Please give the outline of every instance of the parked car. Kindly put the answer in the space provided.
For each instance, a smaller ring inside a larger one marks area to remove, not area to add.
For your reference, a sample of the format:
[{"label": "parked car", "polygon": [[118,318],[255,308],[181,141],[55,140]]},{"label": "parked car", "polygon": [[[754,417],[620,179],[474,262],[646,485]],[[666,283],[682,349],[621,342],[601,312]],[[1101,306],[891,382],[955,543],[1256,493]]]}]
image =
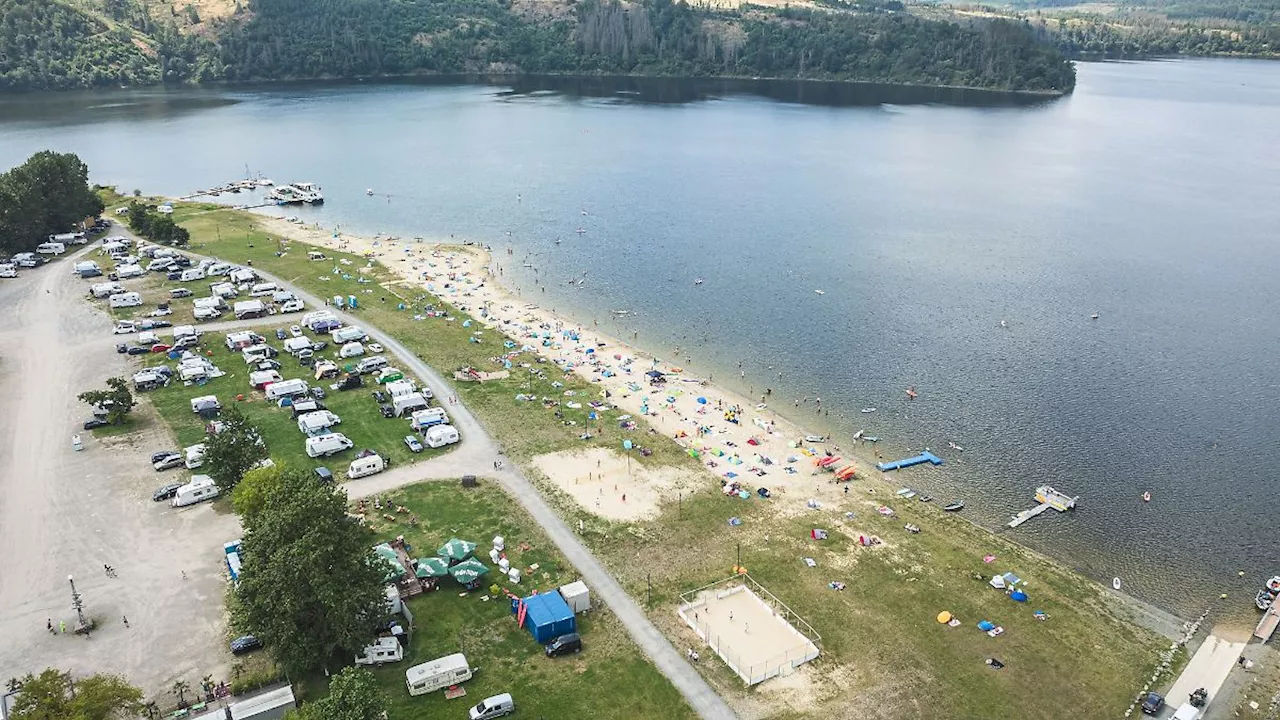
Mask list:
[{"label": "parked car", "polygon": [[292,325],[289,329],[290,335],[295,338],[302,337],[303,333],[299,325]]},{"label": "parked car", "polygon": [[170,297],[175,299],[191,297],[193,294],[192,290],[188,288],[175,288],[170,290]]},{"label": "parked car", "polygon": [[172,314],[172,310],[166,305],[162,305],[149,313],[149,316],[154,318],[166,316]]},{"label": "parked car", "polygon": [[278,361],[270,359],[263,359],[256,364],[255,368],[260,371],[271,370],[280,370],[281,365]]},{"label": "parked car", "polygon": [[575,633],[569,633],[555,638],[545,646],[545,653],[547,657],[556,657],[562,655],[581,652],[582,648],[582,642],[579,634]]},{"label": "parked car", "polygon": [[131,347],[127,349],[127,354],[131,356],[140,355],[145,355],[150,353],[151,351],[149,347]]},{"label": "parked car", "polygon": [[285,340],[288,336],[285,329],[281,328],[277,328],[275,331],[275,334],[278,340]]},{"label": "parked car", "polygon": [[310,393],[312,397],[316,399],[321,400],[325,399],[326,393],[324,389],[320,386],[310,387]]},{"label": "parked car", "polygon": [[158,354],[167,352],[171,349],[170,345],[162,343],[158,343],[150,346],[150,352]]},{"label": "parked car", "polygon": [[173,455],[178,455],[179,453],[173,450],[160,450],[152,453],[150,460],[153,464],[168,456]]},{"label": "parked car", "polygon": [[384,352],[384,347],[377,343],[371,343],[366,346],[367,351],[376,354]]},{"label": "parked car", "polygon": [[120,343],[116,345],[116,351],[120,354],[124,354],[128,352],[128,345],[124,343]]},{"label": "parked car", "polygon": [[185,462],[185,457],[176,453],[167,456],[153,462],[153,467],[157,472],[179,467],[183,466]]},{"label": "parked car", "polygon": [[410,451],[416,453],[422,452],[424,448],[416,435],[406,435],[403,441]]},{"label": "parked car", "polygon": [[319,467],[314,468],[313,472],[317,479],[323,482],[332,483],[334,480],[332,472],[327,467]]},{"label": "parked car", "polygon": [[381,404],[386,402],[387,398],[385,394],[381,391],[374,390],[371,394],[373,398],[377,403]]},{"label": "parked car", "polygon": [[312,351],[317,353],[325,350],[328,346],[328,341],[318,341],[312,345]]},{"label": "parked car", "polygon": [[382,403],[378,405],[382,417],[390,419],[395,417],[395,411],[391,404]]},{"label": "parked car", "polygon": [[84,430],[91,430],[108,426],[109,422],[104,419],[95,417],[85,421],[82,426]]},{"label": "parked car", "polygon": [[181,280],[182,275],[182,271],[173,271],[166,274],[166,280],[171,281],[177,281]]},{"label": "parked car", "polygon": [[263,644],[255,637],[251,635],[246,635],[235,639],[230,643],[230,648],[233,655],[242,655],[263,648]]},{"label": "parked car", "polygon": [[152,501],[159,502],[171,499],[176,496],[178,490],[183,487],[183,483],[173,483],[162,486],[154,491],[152,497]]},{"label": "parked car", "polygon": [[1143,698],[1141,705],[1141,710],[1143,714],[1152,715],[1157,715],[1164,708],[1165,702],[1164,698],[1159,694],[1155,692],[1148,692]]}]

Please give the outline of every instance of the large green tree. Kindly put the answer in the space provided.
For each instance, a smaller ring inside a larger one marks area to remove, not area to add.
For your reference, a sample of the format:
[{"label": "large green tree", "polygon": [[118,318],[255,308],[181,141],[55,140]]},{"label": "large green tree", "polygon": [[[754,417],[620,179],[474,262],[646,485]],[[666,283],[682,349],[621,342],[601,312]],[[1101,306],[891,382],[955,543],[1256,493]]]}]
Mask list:
[{"label": "large green tree", "polygon": [[328,696],[309,704],[286,716],[290,720],[382,720],[387,707],[387,698],[378,685],[375,677],[370,672],[351,665],[334,675],[330,681]]},{"label": "large green tree", "polygon": [[243,571],[238,589],[234,620],[237,627],[260,638],[290,676],[298,677],[325,667],[338,652],[353,655],[370,641],[374,625],[385,616],[384,571],[375,560],[368,531],[347,517],[345,492],[315,481],[305,470],[284,470],[279,483],[268,489],[260,511],[241,518],[245,530],[242,545]]},{"label": "large green tree", "polygon": [[232,505],[235,512],[245,520],[261,511],[267,501],[268,494],[282,483],[282,476],[285,470],[283,466],[277,465],[252,469],[247,472],[235,487],[232,496]]},{"label": "large green tree", "polygon": [[125,378],[117,377],[106,379],[107,389],[86,391],[79,394],[76,398],[90,406],[106,412],[108,422],[115,424],[121,423],[137,404]]},{"label": "large green tree", "polygon": [[239,483],[246,473],[268,456],[268,450],[260,432],[236,406],[232,405],[221,414],[219,431],[206,436],[203,465],[222,491],[229,493]]},{"label": "large green tree", "polygon": [[96,674],[73,682],[70,675],[48,667],[37,676],[28,674],[24,679],[11,716],[15,720],[114,720],[140,717],[144,708],[142,692],[120,676],[105,674]]},{"label": "large green tree", "polygon": [[8,254],[33,250],[51,234],[67,232],[87,217],[99,215],[103,209],[103,202],[88,184],[88,168],[76,155],[42,151],[33,155],[24,163],[0,175],[0,251]]}]

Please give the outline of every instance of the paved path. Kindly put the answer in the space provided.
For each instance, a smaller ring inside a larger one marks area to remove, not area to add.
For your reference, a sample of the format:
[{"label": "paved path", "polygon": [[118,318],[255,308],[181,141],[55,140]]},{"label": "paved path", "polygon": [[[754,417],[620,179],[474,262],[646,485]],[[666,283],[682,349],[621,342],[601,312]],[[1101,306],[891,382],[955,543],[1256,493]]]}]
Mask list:
[{"label": "paved path", "polygon": [[[471,474],[495,478],[526,509],[568,559],[582,574],[584,580],[592,589],[596,599],[610,607],[642,650],[681,693],[697,713],[707,720],[736,717],[729,707],[650,621],[645,613],[546,502],[535,487],[513,463],[506,462],[501,470],[494,470],[492,461],[500,457],[500,449],[477,419],[460,403],[446,408],[464,440],[462,448],[440,458],[371,477],[368,483],[347,483],[352,495],[357,496],[380,492],[425,479]],[[345,323],[363,326],[372,331],[387,350],[399,356],[407,368],[431,385],[438,397],[454,395],[452,384],[396,340],[359,317],[329,308]],[[325,307],[321,299],[294,286],[293,292],[312,308]],[[255,267],[262,277],[283,287],[292,285]]]}]

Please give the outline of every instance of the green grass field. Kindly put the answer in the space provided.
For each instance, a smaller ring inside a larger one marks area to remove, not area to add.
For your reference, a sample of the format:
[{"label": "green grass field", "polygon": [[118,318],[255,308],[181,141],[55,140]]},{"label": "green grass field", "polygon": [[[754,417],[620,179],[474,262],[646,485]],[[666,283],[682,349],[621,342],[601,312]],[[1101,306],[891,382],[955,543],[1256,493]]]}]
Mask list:
[{"label": "green grass field", "polygon": [[[674,719],[695,717],[678,693],[639,652],[613,614],[601,607],[579,616],[578,629],[584,640],[583,653],[549,660],[527,631],[517,626],[506,596],[487,589],[494,583],[520,597],[537,590],[544,592],[579,578],[528,515],[500,490],[489,485],[465,490],[456,481],[418,484],[388,495],[391,501],[410,510],[389,521],[369,505],[367,521],[381,542],[403,534],[416,557],[433,555],[438,547],[454,536],[479,544],[475,556],[493,569],[484,579],[484,589],[466,595],[452,578],[443,579],[439,589],[408,601],[416,623],[404,661],[373,670],[390,701],[390,719],[465,717],[466,708],[487,696],[510,691],[519,709],[516,717],[581,718],[585,717]],[[477,674],[465,684],[466,697],[446,700],[442,690],[414,698],[405,688],[405,671],[411,666],[457,652],[464,653]],[[493,536],[504,536],[508,557],[516,567],[538,566],[517,585],[500,574],[487,555]],[[410,513],[418,518],[417,526],[408,523]]]},{"label": "green grass field", "polygon": [[[796,515],[794,498],[783,505],[766,501],[729,499],[717,493],[715,479],[705,474],[706,485],[679,505],[668,503],[656,520],[632,523],[603,522],[561,497],[554,498],[567,522],[586,526],[585,540],[633,596],[642,597],[652,582],[652,618],[679,647],[695,641],[673,616],[679,593],[728,576],[739,552],[749,572],[822,634],[824,652],[790,693],[770,693],[770,683],[749,691],[720,662],[701,662],[702,672],[721,693],[744,707],[767,707],[775,717],[843,716],[854,701],[867,718],[917,717],[926,712],[948,717],[992,717],[1028,712],[1037,717],[1106,717],[1120,714],[1149,675],[1167,641],[1137,626],[1091,581],[998,535],[927,505],[892,497],[892,488],[877,480],[858,480],[844,502]],[[415,307],[442,302],[397,288],[376,288],[331,276],[332,263],[308,263],[304,245],[283,246],[266,238],[246,213],[195,207],[175,212],[193,234],[193,250],[253,264],[318,294],[358,294],[365,302],[359,313],[369,324],[393,335],[444,373],[467,364],[491,371],[503,337],[489,330],[478,345],[461,326],[467,315],[449,307],[455,321],[418,320],[394,307],[401,298]],[[457,384],[458,394],[519,462],[547,452],[592,446],[617,448],[623,438],[640,440],[655,452],[642,462],[692,467],[694,462],[669,437],[621,432],[613,422],[588,422],[584,412],[565,411],[561,419],[534,403],[515,403],[514,394],[557,395],[567,390],[595,395],[591,384],[549,368],[545,379],[517,372],[509,380]],[[1029,581],[1030,603],[1018,605],[985,583],[992,574],[1012,571]],[[983,618],[1005,627],[1005,634],[992,639],[974,627]],[[964,622],[955,629],[935,622],[941,610],[949,610]],[[857,534],[877,534],[885,543],[872,549],[857,546]],[[882,501],[896,509],[896,518],[882,518],[873,508]],[[374,281],[388,279],[385,270],[375,264],[364,275]],[[810,540],[812,528],[828,529],[827,541]],[[997,672],[984,663],[992,656],[1007,664]],[[925,531],[911,536],[901,528],[910,521]],[[844,582],[848,589],[838,592],[827,588],[830,581]],[[1036,608],[1049,614],[1044,622],[1031,617]],[[579,440],[584,428],[591,428],[594,438]],[[365,264],[361,258],[347,257],[355,268]],[[735,515],[744,521],[735,528],[727,523]],[[807,568],[804,557],[812,557],[818,566]]]}]

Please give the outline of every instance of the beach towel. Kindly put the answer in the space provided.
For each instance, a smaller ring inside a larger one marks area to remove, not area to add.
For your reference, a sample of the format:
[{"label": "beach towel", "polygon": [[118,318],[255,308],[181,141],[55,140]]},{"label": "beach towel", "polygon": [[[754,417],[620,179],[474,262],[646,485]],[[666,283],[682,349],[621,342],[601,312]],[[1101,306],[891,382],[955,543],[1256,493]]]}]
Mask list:
[{"label": "beach towel", "polygon": [[828,536],[827,531],[820,529],[811,529],[811,538],[818,540],[825,540]]},{"label": "beach towel", "polygon": [[812,558],[808,557],[804,557],[803,560],[806,565],[811,568],[816,567],[816,561]]}]

